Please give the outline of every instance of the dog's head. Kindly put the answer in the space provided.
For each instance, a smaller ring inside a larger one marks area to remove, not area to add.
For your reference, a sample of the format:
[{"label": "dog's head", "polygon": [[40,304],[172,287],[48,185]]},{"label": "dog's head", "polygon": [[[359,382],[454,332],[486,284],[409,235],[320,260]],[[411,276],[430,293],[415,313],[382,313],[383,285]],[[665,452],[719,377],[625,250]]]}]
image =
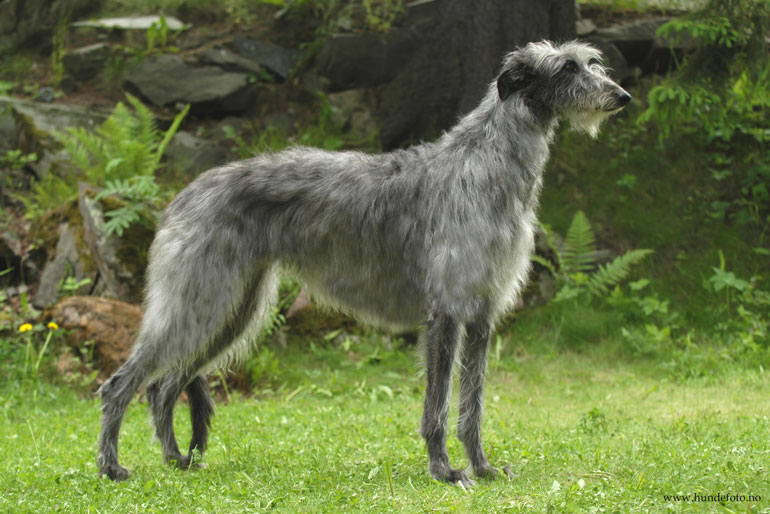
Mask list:
[{"label": "dog's head", "polygon": [[506,55],[496,86],[501,102],[510,102],[516,98],[522,100],[535,114],[547,117],[566,117],[574,127],[595,137],[602,122],[612,114],[617,112],[630,102],[631,96],[608,76],[599,50],[587,44],[574,41],[557,46],[547,41],[531,43]]}]

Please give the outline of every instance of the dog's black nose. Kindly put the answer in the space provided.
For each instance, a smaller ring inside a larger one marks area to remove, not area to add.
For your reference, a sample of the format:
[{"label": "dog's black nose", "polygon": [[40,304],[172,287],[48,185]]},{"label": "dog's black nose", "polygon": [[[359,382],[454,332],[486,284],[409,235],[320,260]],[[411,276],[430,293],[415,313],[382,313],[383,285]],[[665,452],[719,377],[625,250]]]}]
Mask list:
[{"label": "dog's black nose", "polygon": [[630,94],[623,90],[614,92],[614,97],[616,101],[619,106],[625,106],[630,102],[632,98]]}]

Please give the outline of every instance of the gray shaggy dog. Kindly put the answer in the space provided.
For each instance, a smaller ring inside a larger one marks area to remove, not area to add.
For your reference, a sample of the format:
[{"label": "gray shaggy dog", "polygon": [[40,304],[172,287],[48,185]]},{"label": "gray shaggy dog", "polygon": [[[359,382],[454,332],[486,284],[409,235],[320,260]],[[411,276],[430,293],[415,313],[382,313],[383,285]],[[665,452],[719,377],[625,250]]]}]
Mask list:
[{"label": "gray shaggy dog", "polygon": [[[205,375],[242,357],[263,326],[276,297],[278,266],[295,274],[317,300],[374,325],[395,329],[424,324],[427,388],[420,432],[426,440],[431,477],[451,483],[473,484],[464,470],[450,467],[446,442],[453,362],[461,348],[459,419],[457,431],[476,477],[496,474],[483,451],[480,429],[487,348],[495,323],[514,302],[526,283],[534,241],[538,200],[553,134],[561,118],[569,119],[574,127],[595,136],[602,121],[631,101],[628,93],[608,78],[597,50],[585,44],[537,42],[509,53],[479,106],[436,142],[379,155],[298,147],[225,165],[204,173],[177,196],[163,214],[150,254],[144,317],[130,358],[100,389],[103,406],[98,462],[99,471],[114,480],[125,479],[130,472],[118,464],[117,442],[124,411],[138,387],[144,383],[164,458],[184,468],[191,466],[193,452],[205,451],[213,406]],[[172,426],[173,408],[182,391],[187,391],[191,409],[192,433],[188,456],[180,452]]]}]

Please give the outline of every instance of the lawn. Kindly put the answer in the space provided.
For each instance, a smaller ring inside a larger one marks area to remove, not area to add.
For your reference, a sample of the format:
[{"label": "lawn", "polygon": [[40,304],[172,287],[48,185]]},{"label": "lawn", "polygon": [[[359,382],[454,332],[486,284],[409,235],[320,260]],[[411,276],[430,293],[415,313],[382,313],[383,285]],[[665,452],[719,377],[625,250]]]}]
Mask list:
[{"label": "lawn", "polygon": [[[417,365],[416,348],[373,335],[338,346],[306,345],[274,350],[279,367],[256,396],[220,398],[205,468],[185,473],[162,464],[159,445],[152,441],[146,402],[137,397],[127,413],[120,443],[122,463],[133,472],[127,482],[115,483],[97,477],[95,459],[100,404],[94,397],[43,381],[7,379],[0,387],[0,449],[5,457],[0,467],[0,511],[14,512],[468,512],[770,512],[770,476],[768,472],[770,420],[770,381],[764,369],[726,368],[710,378],[676,378],[655,361],[618,356],[606,342],[577,351],[517,343],[505,332],[490,364],[484,425],[487,453],[498,469],[509,464],[516,477],[482,480],[469,490],[432,481],[427,474],[427,457],[418,430],[424,382]],[[667,495],[745,495],[745,500],[678,502]],[[177,433],[185,445],[189,435],[187,406],[182,402],[177,411]],[[452,434],[448,450],[455,465],[466,465],[460,444]]]}]

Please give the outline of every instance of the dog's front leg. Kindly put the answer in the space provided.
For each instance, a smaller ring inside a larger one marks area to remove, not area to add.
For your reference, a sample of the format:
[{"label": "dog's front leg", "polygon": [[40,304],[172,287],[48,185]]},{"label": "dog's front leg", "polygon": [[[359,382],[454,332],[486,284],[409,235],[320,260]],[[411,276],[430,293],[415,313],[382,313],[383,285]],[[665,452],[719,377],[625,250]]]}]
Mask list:
[{"label": "dog's front leg", "polygon": [[425,440],[429,456],[429,469],[431,476],[437,480],[469,486],[473,484],[464,470],[451,469],[446,446],[447,425],[451,391],[452,369],[456,352],[461,336],[461,325],[459,321],[442,312],[433,312],[428,319],[425,349],[426,353],[427,383],[424,410],[421,426],[421,433]]},{"label": "dog's front leg", "polygon": [[460,375],[460,394],[459,417],[457,431],[458,438],[463,442],[467,455],[475,474],[479,476],[494,476],[497,472],[489,463],[482,447],[481,424],[483,405],[483,393],[488,349],[491,332],[491,324],[485,319],[466,325],[466,337],[462,353],[462,363]]}]

